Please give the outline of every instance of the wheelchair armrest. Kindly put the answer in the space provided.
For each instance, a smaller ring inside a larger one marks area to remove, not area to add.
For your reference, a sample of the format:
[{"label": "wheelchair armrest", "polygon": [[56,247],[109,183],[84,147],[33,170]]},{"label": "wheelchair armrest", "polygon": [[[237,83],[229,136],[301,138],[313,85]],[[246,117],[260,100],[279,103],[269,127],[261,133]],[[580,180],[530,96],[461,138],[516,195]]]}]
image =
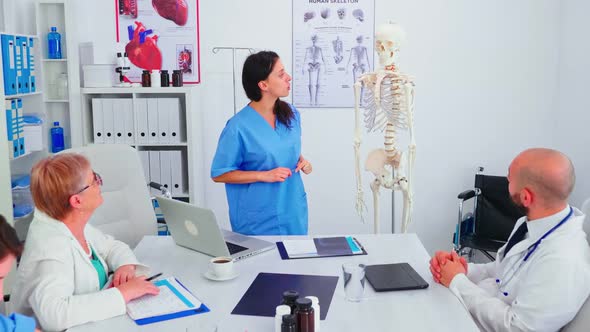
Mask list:
[{"label": "wheelchair armrest", "polygon": [[476,196],[476,194],[475,190],[471,189],[472,190],[467,190],[460,193],[457,198],[460,199],[464,201],[472,198]]}]

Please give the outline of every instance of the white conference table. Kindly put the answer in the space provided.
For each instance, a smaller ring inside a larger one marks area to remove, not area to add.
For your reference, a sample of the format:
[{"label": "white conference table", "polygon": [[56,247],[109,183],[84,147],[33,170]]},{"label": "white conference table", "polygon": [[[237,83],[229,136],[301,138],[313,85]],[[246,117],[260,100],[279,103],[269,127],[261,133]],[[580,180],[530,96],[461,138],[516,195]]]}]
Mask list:
[{"label": "white conference table", "polygon": [[[202,274],[207,270],[210,257],[176,245],[171,237],[145,236],[134,251],[141,262],[150,266],[153,273],[164,272],[162,277],[175,276],[204,303],[210,308],[210,312],[138,327],[127,315],[79,326],[68,330],[72,332],[137,331],[238,331],[242,332],[265,331],[274,332],[274,318],[236,315],[230,314],[259,272],[338,276],[339,280],[326,319],[321,322],[321,331],[479,331],[468,312],[454,295],[445,287],[433,281],[428,268],[429,256],[416,234],[355,235],[365,248],[369,255],[343,257],[282,260],[276,249],[236,262],[235,266],[240,275],[236,279],[220,282],[207,280]],[[344,300],[341,265],[346,262],[355,262],[367,264],[378,264],[408,262],[430,285],[426,290],[419,290],[376,293],[369,283],[365,284],[365,298],[359,304]],[[271,241],[306,237],[274,237],[259,237]],[[320,310],[325,310],[325,306],[320,303]]]}]

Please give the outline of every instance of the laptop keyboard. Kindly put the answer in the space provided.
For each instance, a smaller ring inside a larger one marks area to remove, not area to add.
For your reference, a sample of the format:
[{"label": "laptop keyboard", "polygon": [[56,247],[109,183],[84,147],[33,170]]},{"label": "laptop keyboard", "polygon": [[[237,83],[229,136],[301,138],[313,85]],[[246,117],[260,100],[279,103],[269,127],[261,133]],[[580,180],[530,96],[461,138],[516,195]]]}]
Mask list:
[{"label": "laptop keyboard", "polygon": [[226,242],[226,244],[231,255],[247,250],[248,248],[232,243],[228,242]]}]

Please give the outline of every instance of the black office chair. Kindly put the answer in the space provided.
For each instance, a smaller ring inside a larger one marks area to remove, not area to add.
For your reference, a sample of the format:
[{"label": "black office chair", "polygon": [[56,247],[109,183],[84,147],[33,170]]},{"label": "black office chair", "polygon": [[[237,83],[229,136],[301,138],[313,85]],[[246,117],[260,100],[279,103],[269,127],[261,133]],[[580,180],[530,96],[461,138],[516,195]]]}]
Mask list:
[{"label": "black office chair", "polygon": [[[495,252],[507,242],[516,222],[525,213],[512,202],[508,189],[507,177],[486,175],[482,174],[484,168],[480,167],[478,172],[475,176],[475,182],[474,189],[466,190],[458,195],[459,203],[459,211],[458,222],[453,240],[455,251],[461,255],[468,254],[471,259],[474,250],[480,251],[491,260],[496,259],[490,252]],[[474,197],[473,212],[464,214],[463,207],[464,203]]]}]

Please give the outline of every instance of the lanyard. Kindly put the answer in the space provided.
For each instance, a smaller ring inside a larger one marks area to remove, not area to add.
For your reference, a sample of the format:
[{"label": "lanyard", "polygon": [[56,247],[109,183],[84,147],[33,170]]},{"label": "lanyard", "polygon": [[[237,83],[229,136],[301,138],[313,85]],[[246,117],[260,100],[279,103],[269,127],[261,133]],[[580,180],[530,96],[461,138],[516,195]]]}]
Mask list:
[{"label": "lanyard", "polygon": [[[567,221],[569,220],[573,213],[573,208],[570,207],[569,213],[557,224],[548,231],[540,238],[534,243],[528,247],[528,251],[524,258],[511,276],[503,283],[500,279],[496,279],[496,282],[500,287],[505,286],[511,281],[518,271],[536,250],[542,241]],[[508,296],[507,292],[503,291],[503,296]],[[518,261],[517,261],[511,265],[511,270]]]}]

